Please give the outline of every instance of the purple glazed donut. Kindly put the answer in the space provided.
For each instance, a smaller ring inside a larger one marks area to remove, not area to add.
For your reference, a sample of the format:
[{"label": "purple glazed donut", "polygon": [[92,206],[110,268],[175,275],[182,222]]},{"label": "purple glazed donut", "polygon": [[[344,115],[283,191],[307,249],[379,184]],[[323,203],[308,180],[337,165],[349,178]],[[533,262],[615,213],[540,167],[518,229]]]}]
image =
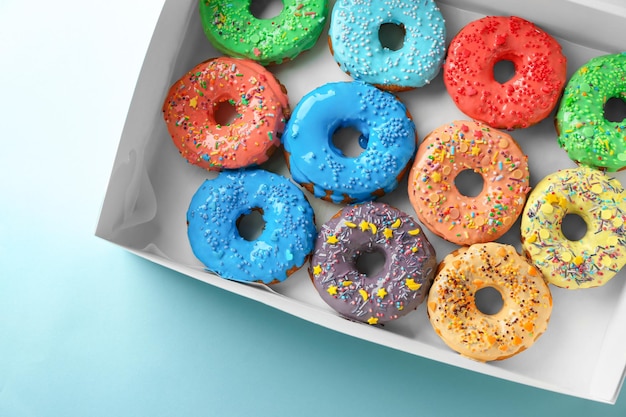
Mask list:
[{"label": "purple glazed donut", "polygon": [[[347,206],[322,226],[317,238],[309,272],[313,283],[323,300],[341,315],[349,319],[371,324],[381,324],[401,317],[416,309],[426,296],[434,278],[436,267],[436,257],[434,249],[415,220],[405,213],[382,202],[368,202],[363,204]],[[384,264],[379,272],[370,275],[359,271],[356,264],[361,255],[376,252],[384,256]]]}]

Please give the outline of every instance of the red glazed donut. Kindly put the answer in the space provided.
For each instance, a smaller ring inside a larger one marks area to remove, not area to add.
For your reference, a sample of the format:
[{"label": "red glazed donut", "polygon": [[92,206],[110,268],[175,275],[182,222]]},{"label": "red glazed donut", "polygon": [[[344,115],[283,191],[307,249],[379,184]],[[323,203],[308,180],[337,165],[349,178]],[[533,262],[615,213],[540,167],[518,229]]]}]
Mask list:
[{"label": "red glazed donut", "polygon": [[[425,137],[417,152],[408,180],[408,194],[419,220],[434,233],[451,242],[461,245],[494,241],[508,231],[521,213],[529,190],[529,175],[527,159],[514,139],[506,133],[477,122],[467,121],[456,121],[436,129]],[[483,178],[483,188],[479,194],[473,197],[464,195],[458,190],[455,181],[457,175],[466,170],[473,170]]]},{"label": "red glazed donut", "polygon": [[[547,117],[558,101],[566,80],[566,57],[562,54],[560,44],[548,34],[530,22],[518,17],[489,16],[469,23],[451,41],[443,69],[444,82],[449,93],[460,110],[470,117],[486,123],[492,127],[503,129],[525,128],[535,124]],[[515,75],[503,84],[495,80],[493,68],[499,61],[511,61],[515,68]]]},{"label": "red glazed donut", "polygon": [[[279,144],[289,112],[288,98],[281,84],[265,68],[251,60],[222,57],[208,60],[196,66],[171,87],[163,105],[163,114],[169,132],[181,155],[190,163],[212,171],[241,168],[260,164],[266,161]],[[216,120],[216,113],[222,104],[227,102],[232,105],[236,114],[235,118],[230,124],[220,125]]]}]

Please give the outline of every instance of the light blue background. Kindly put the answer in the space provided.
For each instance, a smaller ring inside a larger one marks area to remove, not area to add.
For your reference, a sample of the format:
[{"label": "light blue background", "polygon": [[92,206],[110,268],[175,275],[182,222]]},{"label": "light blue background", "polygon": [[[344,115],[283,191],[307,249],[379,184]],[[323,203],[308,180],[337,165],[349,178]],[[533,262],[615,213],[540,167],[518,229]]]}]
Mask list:
[{"label": "light blue background", "polygon": [[477,415],[538,416],[626,416],[626,394],[613,406],[560,395],[476,374],[354,339],[308,323],[252,301],[231,294],[140,259],[94,236],[97,218],[134,85],[163,0],[90,2],[82,1],[31,2],[0,0],[0,111],[2,127],[0,137],[0,416],[333,416],[337,415],[432,416]]}]

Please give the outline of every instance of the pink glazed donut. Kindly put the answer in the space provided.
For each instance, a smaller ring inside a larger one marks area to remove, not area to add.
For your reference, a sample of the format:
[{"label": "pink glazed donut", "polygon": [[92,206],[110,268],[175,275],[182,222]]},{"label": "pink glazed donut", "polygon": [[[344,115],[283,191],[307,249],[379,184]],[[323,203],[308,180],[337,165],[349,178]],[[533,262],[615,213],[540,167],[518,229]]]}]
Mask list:
[{"label": "pink glazed donut", "polygon": [[[266,161],[280,144],[280,138],[289,114],[288,98],[283,86],[265,68],[251,60],[223,57],[208,60],[196,66],[171,87],[163,105],[163,115],[169,132],[181,155],[190,163],[212,171],[241,168],[260,164]],[[222,125],[215,119],[221,105],[234,106],[235,118],[230,124]]]},{"label": "pink glazed donut", "polygon": [[[508,134],[481,123],[469,121],[455,121],[438,128],[426,136],[419,148],[408,179],[408,194],[419,220],[434,233],[451,242],[461,245],[494,241],[507,232],[522,212],[530,188],[527,158],[515,140]],[[478,174],[483,178],[483,188],[477,196],[469,196],[461,193],[455,183],[457,176],[467,169]]]}]

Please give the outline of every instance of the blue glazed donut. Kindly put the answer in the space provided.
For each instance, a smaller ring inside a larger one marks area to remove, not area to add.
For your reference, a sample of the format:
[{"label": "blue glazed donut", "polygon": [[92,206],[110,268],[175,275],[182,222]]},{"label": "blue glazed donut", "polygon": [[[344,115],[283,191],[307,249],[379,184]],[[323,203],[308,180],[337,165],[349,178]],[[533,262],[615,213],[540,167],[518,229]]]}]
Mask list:
[{"label": "blue glazed donut", "polygon": [[[310,92],[302,98],[291,115],[282,138],[287,161],[293,179],[317,197],[335,203],[353,203],[372,200],[396,188],[416,150],[417,137],[414,124],[409,115],[405,106],[392,94],[365,83],[355,81],[329,83]],[[361,133],[360,143],[364,150],[358,157],[347,157],[332,143],[333,135],[340,128],[352,127]]]},{"label": "blue glazed donut", "polygon": [[[282,176],[259,169],[221,172],[215,179],[205,181],[193,196],[187,213],[188,237],[193,253],[208,269],[224,278],[240,281],[271,283],[283,281],[293,272],[303,265],[313,250],[316,233],[313,210],[302,192],[297,186]],[[259,237],[251,241],[244,239],[238,231],[237,222],[242,215],[250,214],[255,209],[262,214],[265,226]]]},{"label": "blue glazed donut", "polygon": [[[355,79],[370,83],[389,91],[401,91],[424,86],[437,76],[444,61],[446,50],[446,32],[444,18],[433,0],[338,0],[333,7],[328,38],[330,49],[341,69]],[[385,24],[395,24],[404,31],[404,40],[400,49],[396,50],[385,47],[379,39],[380,27]]]}]

